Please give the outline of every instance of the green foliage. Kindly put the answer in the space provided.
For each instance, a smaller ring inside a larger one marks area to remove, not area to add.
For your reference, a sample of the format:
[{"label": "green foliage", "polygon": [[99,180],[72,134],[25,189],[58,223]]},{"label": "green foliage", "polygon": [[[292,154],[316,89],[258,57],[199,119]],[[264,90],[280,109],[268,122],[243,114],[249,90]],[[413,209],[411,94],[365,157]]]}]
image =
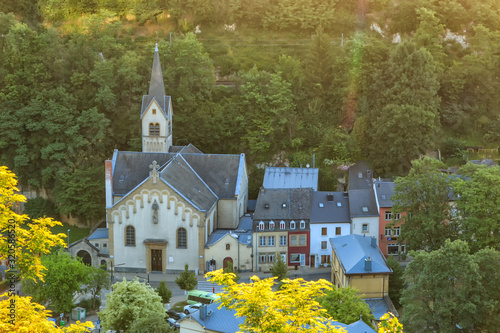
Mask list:
[{"label": "green foliage", "polygon": [[[150,318],[152,322],[159,323],[158,318],[162,318],[164,323],[165,314],[165,310],[162,303],[161,297],[149,286],[136,280],[132,281],[128,281],[124,280],[113,285],[113,291],[107,296],[106,307],[103,311],[99,312],[102,327],[105,331],[111,329],[118,331],[122,330],[127,332],[133,328],[137,331],[138,327],[137,320],[144,324],[144,318]],[[162,326],[158,326],[158,332],[161,332]]]},{"label": "green foliage", "polygon": [[149,314],[145,317],[141,317],[134,321],[127,332],[132,333],[164,333],[177,332],[169,326],[166,321],[164,317],[156,313],[154,314]]},{"label": "green foliage", "polygon": [[236,270],[234,270],[232,262],[228,262],[227,266],[223,269],[223,272],[226,273],[232,273],[234,276],[234,281],[237,282],[241,279],[241,278]]},{"label": "green foliage", "polygon": [[156,290],[157,294],[161,297],[162,301],[163,304],[169,303],[172,296],[172,290],[170,290],[167,286],[165,281],[160,281],[158,288],[156,288]]},{"label": "green foliage", "polygon": [[193,290],[196,286],[198,284],[198,280],[196,276],[194,271],[189,271],[189,267],[186,263],[185,268],[185,270],[181,272],[179,276],[175,279],[176,284],[178,285],[180,289],[187,291]]},{"label": "green foliage", "polygon": [[401,214],[401,219],[392,223],[395,226],[401,226],[401,236],[397,241],[406,243],[408,250],[425,250],[430,251],[439,249],[447,239],[457,239],[458,232],[456,223],[449,223],[452,217],[449,197],[452,186],[452,179],[438,169],[444,166],[438,161],[428,158],[421,160],[413,160],[412,167],[407,177],[398,177],[395,181],[395,193],[391,199],[394,203],[393,212]]},{"label": "green foliage", "polygon": [[491,332],[496,330],[498,323],[498,286],[499,280],[497,274],[489,275],[492,269],[498,269],[500,254],[492,249],[487,249],[472,255],[470,254],[468,245],[464,242],[459,240],[452,242],[447,240],[443,247],[430,253],[424,252],[413,253],[414,260],[407,265],[404,276],[407,288],[403,290],[402,299],[404,317],[402,321],[405,326],[405,332],[422,332],[431,327],[440,332],[457,332],[457,327],[466,332],[474,332],[478,331]]},{"label": "green foliage", "polygon": [[47,217],[58,218],[59,213],[57,208],[51,200],[40,197],[33,199],[27,199],[24,208],[24,213],[28,215],[32,219],[43,217]]},{"label": "green foliage", "polygon": [[272,275],[272,276],[276,277],[278,282],[280,282],[284,279],[288,278],[288,274],[289,274],[287,265],[285,263],[280,255],[277,259],[275,263],[270,267],[270,271]]},{"label": "green foliage", "polygon": [[71,258],[69,253],[60,250],[60,251],[42,257],[42,264],[46,267],[47,272],[42,282],[39,278],[35,281],[31,280],[23,280],[23,290],[28,294],[33,296],[33,300],[38,303],[44,303],[48,301],[49,307],[56,313],[69,313],[74,306],[73,297],[76,292],[80,292],[82,286],[86,284],[90,281],[89,267],[84,264],[79,260]]},{"label": "green foliage", "polygon": [[373,328],[372,321],[375,319],[367,303],[365,303],[362,297],[358,296],[358,290],[350,287],[340,288],[335,287],[331,290],[326,292],[326,294],[318,300],[322,307],[327,310],[328,315],[329,315],[337,321],[346,324],[350,324],[361,319],[368,325]]},{"label": "green foliage", "polygon": [[500,190],[496,185],[500,180],[500,168],[496,167],[477,166],[469,163],[458,171],[471,178],[466,179],[460,178],[455,181],[454,194],[458,197],[455,201],[457,211],[456,215],[460,217],[457,220],[461,228],[460,238],[468,243],[471,250],[475,252],[488,246],[498,250],[500,242]]},{"label": "green foliage", "polygon": [[[90,265],[89,270],[89,281],[87,284],[87,291],[90,291],[92,295],[92,309],[95,309],[99,307],[99,305],[95,303],[96,299],[99,300],[98,296],[99,296],[101,289],[110,289],[111,285],[110,277],[107,271],[104,267],[96,268]],[[100,300],[99,303],[100,305]]]},{"label": "green foliage", "polygon": [[404,270],[399,262],[392,255],[388,257],[386,262],[388,267],[393,271],[389,278],[389,296],[396,307],[399,308],[400,304],[401,293],[404,288],[404,281],[403,276]]},{"label": "green foliage", "polygon": [[88,314],[90,312],[88,311],[99,309],[101,302],[100,298],[90,297],[92,298],[85,298],[81,300],[80,301],[77,305],[86,309]]}]

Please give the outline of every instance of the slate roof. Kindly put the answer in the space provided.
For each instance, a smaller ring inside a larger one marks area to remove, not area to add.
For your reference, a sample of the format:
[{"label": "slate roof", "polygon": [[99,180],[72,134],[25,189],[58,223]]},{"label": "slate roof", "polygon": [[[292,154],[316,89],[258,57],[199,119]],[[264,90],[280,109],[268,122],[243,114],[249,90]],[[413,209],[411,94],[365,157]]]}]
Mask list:
[{"label": "slate roof", "polygon": [[159,166],[160,178],[200,210],[208,211],[218,199],[234,199],[240,184],[245,165],[245,154],[233,155],[226,155],[202,154],[195,146],[189,145],[183,152],[171,153],[125,152],[115,150],[113,157],[113,196],[124,196],[135,188],[149,177],[151,170],[150,166],[154,160]]},{"label": "slate roof", "polygon": [[365,190],[349,190],[348,193],[349,197],[349,201],[350,217],[367,217],[378,216],[379,214],[377,207],[374,190],[372,189]]},{"label": "slate roof", "polygon": [[[270,189],[261,188],[257,201],[253,218],[254,220],[289,219],[310,219],[313,188]],[[282,207],[285,203],[286,207]]]},{"label": "slate roof", "polygon": [[385,298],[369,299],[364,299],[365,303],[369,306],[371,311],[375,318],[375,320],[379,321],[382,316],[388,312],[389,312],[393,313],[396,317],[399,316],[391,301],[388,298],[384,297]]},{"label": "slate roof", "polygon": [[125,195],[146,179],[148,177],[151,170],[149,167],[154,160],[161,166],[165,164],[176,154],[162,153],[134,152],[124,152],[115,150],[112,163],[113,163],[113,195]]},{"label": "slate roof", "polygon": [[498,166],[498,164],[491,159],[482,159],[480,160],[472,160],[468,161],[470,162],[477,165],[494,166]]},{"label": "slate roof", "polygon": [[178,193],[200,210],[207,212],[211,209],[218,199],[216,195],[190,166],[185,160],[182,155],[179,154],[169,162],[167,166],[164,167],[160,173],[160,178],[163,180]]},{"label": "slate roof", "polygon": [[[332,248],[336,255],[345,274],[391,274],[392,270],[387,265],[385,259],[375,242],[375,247],[372,246],[372,238],[359,235],[352,234],[329,239]],[[365,270],[365,260],[369,257],[372,262],[372,268],[369,272]]]},{"label": "slate roof", "polygon": [[394,194],[394,189],[395,185],[394,182],[385,181],[381,181],[375,180],[374,185],[374,187],[378,202],[380,207],[390,208],[394,204],[391,198]]},{"label": "slate roof", "polygon": [[376,331],[374,330],[360,319],[360,320],[357,321],[348,325],[339,322],[333,321],[332,322],[333,325],[338,326],[345,328],[348,333],[376,333]]},{"label": "slate roof", "polygon": [[302,168],[280,167],[266,167],[263,182],[263,187],[268,189],[287,188],[313,188],[314,190],[318,189],[318,168]]},{"label": "slate roof", "polygon": [[[233,333],[239,331],[239,325],[243,323],[245,318],[243,317],[236,317],[236,311],[232,310],[222,307],[218,310],[219,303],[215,302],[207,306],[207,312],[210,314],[204,319],[200,319],[200,311],[196,311],[183,319],[183,320],[189,320],[189,317],[191,317],[207,330],[218,332]],[[181,325],[182,327],[182,320]]]},{"label": "slate roof", "polygon": [[170,113],[167,109],[170,104],[170,96],[165,96],[165,91],[160,61],[159,54],[157,46],[156,46],[154,55],[153,64],[151,75],[149,91],[148,95],[143,96],[142,106],[141,111],[141,118],[153,99],[157,102],[162,112],[164,113],[165,117],[168,117]]},{"label": "slate roof", "polygon": [[[368,189],[372,188],[372,184],[373,172],[365,161],[359,161],[354,165],[349,167],[349,190],[364,189]],[[361,178],[358,177],[361,175]]]},{"label": "slate roof", "polygon": [[88,238],[88,240],[101,239],[109,239],[108,228],[97,228]]},{"label": "slate roof", "polygon": [[[334,223],[351,222],[349,208],[349,198],[341,192],[313,191],[312,204],[310,223]],[[329,198],[334,200],[330,201],[329,202]]]},{"label": "slate roof", "polygon": [[241,167],[240,160],[243,155],[224,155],[184,153],[182,155],[194,170],[221,199],[235,198],[236,188],[238,184],[238,175]]}]

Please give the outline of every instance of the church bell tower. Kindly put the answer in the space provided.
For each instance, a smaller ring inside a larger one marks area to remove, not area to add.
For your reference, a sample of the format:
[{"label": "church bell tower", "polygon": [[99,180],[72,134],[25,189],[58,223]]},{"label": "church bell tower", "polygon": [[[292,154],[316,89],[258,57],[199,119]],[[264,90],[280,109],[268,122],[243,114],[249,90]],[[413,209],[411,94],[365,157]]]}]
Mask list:
[{"label": "church bell tower", "polygon": [[142,101],[141,115],[142,127],[142,152],[162,152],[167,153],[172,145],[172,120],[173,114],[171,101],[171,97],[165,95],[165,90],[158,49],[158,44],[156,44],[152,69],[149,91],[148,95],[144,95]]}]

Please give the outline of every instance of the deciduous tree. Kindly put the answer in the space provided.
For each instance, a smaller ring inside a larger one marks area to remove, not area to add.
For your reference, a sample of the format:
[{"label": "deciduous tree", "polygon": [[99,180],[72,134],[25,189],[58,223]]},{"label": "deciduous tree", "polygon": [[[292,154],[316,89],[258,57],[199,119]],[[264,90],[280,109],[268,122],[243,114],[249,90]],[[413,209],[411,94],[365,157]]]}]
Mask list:
[{"label": "deciduous tree", "polygon": [[365,303],[362,297],[358,296],[358,290],[350,287],[340,288],[335,287],[331,290],[327,291],[325,295],[318,300],[323,308],[327,310],[328,315],[335,319],[337,321],[346,324],[350,324],[356,322],[361,318],[365,323],[373,328],[372,321],[375,319],[367,303]]},{"label": "deciduous tree", "polygon": [[113,285],[113,290],[107,297],[106,308],[99,313],[101,320],[102,328],[106,331],[112,329],[118,331],[122,330],[127,332],[133,328],[137,329],[137,321],[144,321],[140,318],[153,318],[154,322],[158,323],[158,332],[165,332],[166,320],[160,321],[155,318],[165,318],[165,310],[163,306],[161,297],[149,286],[136,280],[132,281],[128,281],[124,280]]},{"label": "deciduous tree", "polygon": [[398,177],[395,181],[395,193],[391,198],[394,203],[393,212],[402,214],[400,220],[394,221],[392,225],[401,227],[401,235],[398,240],[405,243],[410,250],[425,250],[430,251],[439,249],[444,243],[446,239],[456,239],[458,235],[457,223],[450,223],[452,217],[450,204],[452,185],[453,180],[438,169],[443,166],[439,161],[428,158],[421,160],[413,160],[412,168],[406,177]]}]

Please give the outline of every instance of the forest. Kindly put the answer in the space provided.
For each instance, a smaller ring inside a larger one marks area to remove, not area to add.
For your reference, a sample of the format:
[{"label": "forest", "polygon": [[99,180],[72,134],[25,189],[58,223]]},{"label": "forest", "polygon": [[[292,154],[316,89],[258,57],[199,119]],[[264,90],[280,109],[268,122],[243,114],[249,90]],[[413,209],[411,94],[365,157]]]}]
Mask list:
[{"label": "forest", "polygon": [[[371,164],[377,177],[405,176],[411,168],[411,161],[429,151],[439,151],[446,166],[461,166],[469,157],[466,147],[498,148],[500,140],[499,88],[500,64],[500,1],[496,0],[187,0],[22,0],[16,1],[0,0],[0,163],[14,170],[23,186],[48,192],[53,212],[75,216],[85,221],[97,222],[104,217],[104,161],[112,156],[113,150],[141,150],[140,107],[142,95],[147,94],[155,44],[159,46],[166,91],[174,100],[174,145],[193,144],[206,153],[245,153],[251,181],[250,198],[255,197],[266,165],[307,166],[315,158],[315,166],[320,169],[320,190],[333,189],[343,168],[363,158]],[[30,205],[32,210],[45,210],[48,202]]]}]

